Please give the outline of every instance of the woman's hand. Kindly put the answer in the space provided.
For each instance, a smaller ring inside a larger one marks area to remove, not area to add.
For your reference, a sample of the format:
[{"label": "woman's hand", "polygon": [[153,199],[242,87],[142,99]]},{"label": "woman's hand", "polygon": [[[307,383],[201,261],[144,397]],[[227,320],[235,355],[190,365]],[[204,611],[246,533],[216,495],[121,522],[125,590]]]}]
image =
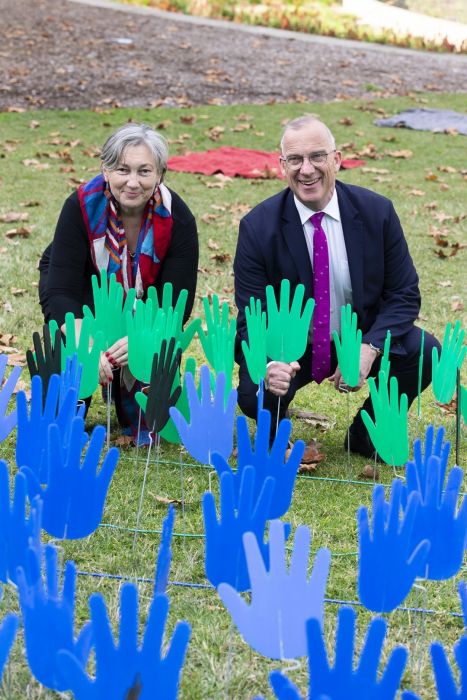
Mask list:
[{"label": "woman's hand", "polygon": [[110,364],[114,368],[119,368],[128,365],[128,337],[126,336],[117,341],[105,352],[105,356],[106,356]]},{"label": "woman's hand", "polygon": [[112,382],[113,378],[113,369],[112,365],[109,361],[104,352],[102,352],[100,356],[98,375],[100,385],[105,386]]}]

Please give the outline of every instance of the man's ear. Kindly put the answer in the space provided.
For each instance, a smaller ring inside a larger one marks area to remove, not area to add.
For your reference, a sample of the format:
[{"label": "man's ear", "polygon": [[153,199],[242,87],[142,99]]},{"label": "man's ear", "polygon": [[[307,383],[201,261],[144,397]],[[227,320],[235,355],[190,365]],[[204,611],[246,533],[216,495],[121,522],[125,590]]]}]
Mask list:
[{"label": "man's ear", "polygon": [[334,156],[335,171],[337,172],[340,170],[342,159],[342,154],[340,151],[336,150]]}]

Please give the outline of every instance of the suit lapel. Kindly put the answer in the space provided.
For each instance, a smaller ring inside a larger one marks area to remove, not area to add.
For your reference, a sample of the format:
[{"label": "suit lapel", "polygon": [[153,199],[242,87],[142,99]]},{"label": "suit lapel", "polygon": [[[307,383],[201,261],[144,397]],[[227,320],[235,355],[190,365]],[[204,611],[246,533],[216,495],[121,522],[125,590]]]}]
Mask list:
[{"label": "suit lapel", "polygon": [[305,298],[313,297],[313,278],[312,267],[303,229],[297,209],[295,205],[292,192],[289,191],[283,211],[282,220],[282,233],[284,241],[289,253],[295,264],[298,273],[299,281],[305,286]]},{"label": "suit lapel", "polygon": [[363,301],[364,247],[364,232],[363,223],[360,218],[358,210],[354,206],[347,194],[345,187],[342,183],[338,182],[336,184],[338,196],[338,201],[346,248],[349,266],[349,271],[352,285],[353,309],[361,319],[363,315],[364,309]]}]

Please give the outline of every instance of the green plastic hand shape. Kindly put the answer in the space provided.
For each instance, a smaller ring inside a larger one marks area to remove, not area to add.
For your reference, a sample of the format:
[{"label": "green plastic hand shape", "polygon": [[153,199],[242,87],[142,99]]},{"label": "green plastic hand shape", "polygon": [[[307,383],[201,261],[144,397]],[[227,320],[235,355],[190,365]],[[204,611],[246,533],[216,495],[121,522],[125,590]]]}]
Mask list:
[{"label": "green plastic hand shape", "polygon": [[169,309],[173,309],[174,315],[177,319],[174,335],[183,353],[187,349],[194,336],[201,326],[201,319],[194,319],[183,329],[183,321],[185,314],[185,309],[188,295],[188,291],[184,289],[180,291],[175,307],[173,308],[173,288],[172,283],[168,282],[164,284],[162,296],[162,305],[160,306],[156,288],[148,287],[147,296],[152,302],[154,316],[160,307],[168,315]]},{"label": "green plastic hand shape", "polygon": [[390,330],[387,330],[384,346],[382,358],[381,357],[380,371],[383,371],[387,377],[389,377],[390,369],[390,364],[389,355],[391,339],[391,334]]},{"label": "green plastic hand shape", "polygon": [[362,331],[357,328],[357,317],[356,313],[352,311],[351,305],[341,306],[341,340],[335,330],[332,334],[336,349],[339,368],[343,379],[348,387],[354,387],[358,385],[360,376],[360,351],[362,340]]},{"label": "green plastic hand shape", "polygon": [[[180,412],[188,423],[190,422],[190,414],[186,386],[186,376],[189,372],[194,378],[196,373],[196,360],[190,356],[186,361],[183,378],[182,387],[182,392],[176,404],[176,407]],[[176,444],[180,444],[180,437],[172,418],[170,418],[166,425],[160,432],[160,436],[168,442]],[[175,381],[179,381],[179,376],[177,372],[175,377]],[[173,386],[172,391],[177,387]]]},{"label": "green plastic hand shape", "polygon": [[[206,358],[215,372],[216,377],[222,372],[225,376],[225,384],[224,397],[226,403],[232,387],[232,378],[234,363],[234,348],[236,329],[236,319],[229,319],[229,306],[225,301],[220,308],[218,295],[213,295],[211,308],[207,297],[202,298],[205,313],[207,332],[199,330],[198,334]],[[211,374],[211,385],[214,390],[215,379]]]},{"label": "green plastic hand shape", "polygon": [[133,287],[129,289],[124,302],[123,301],[123,287],[117,280],[113,272],[108,279],[106,271],[102,270],[100,274],[101,287],[97,275],[92,275],[92,284],[94,304],[94,315],[87,305],[83,305],[83,316],[91,321],[91,334],[93,338],[97,332],[101,331],[104,336],[104,348],[108,348],[118,340],[126,336],[126,314],[132,310],[136,296],[136,291]]},{"label": "green plastic hand shape", "polygon": [[166,313],[161,307],[154,311],[153,300],[149,299],[145,302],[141,300],[137,300],[134,314],[128,312],[127,317],[128,351],[128,362],[131,373],[140,381],[149,383],[151,375],[153,353],[159,354],[163,339],[169,342],[171,338],[176,336],[176,330],[178,322],[178,315],[170,306]]},{"label": "green plastic hand shape", "polygon": [[266,313],[262,311],[260,300],[250,297],[250,306],[245,308],[245,315],[248,334],[248,344],[244,339],[241,344],[242,349],[250,376],[252,380],[255,384],[259,384],[261,379],[266,376],[267,364],[266,339]]},{"label": "green plastic hand shape", "polygon": [[293,299],[290,306],[290,283],[288,279],[283,279],[281,284],[279,308],[277,305],[273,287],[269,284],[266,288],[267,310],[267,323],[266,340],[267,356],[274,360],[290,363],[299,359],[305,352],[311,320],[315,303],[314,299],[308,299],[303,309],[304,285],[297,285]]},{"label": "green plastic hand shape", "polygon": [[64,343],[62,339],[62,370],[66,368],[66,359],[76,354],[78,363],[82,365],[82,374],[79,394],[79,398],[83,399],[91,396],[97,387],[98,379],[98,371],[100,354],[104,348],[105,337],[102,331],[98,331],[92,336],[92,321],[88,318],[83,318],[78,344],[76,343],[75,322],[75,316],[70,312],[65,315],[65,328],[66,338]]},{"label": "green plastic hand shape", "polygon": [[432,379],[433,391],[436,399],[439,403],[444,404],[449,403],[453,397],[456,385],[457,369],[460,369],[464,360],[467,350],[467,346],[463,346],[463,342],[465,334],[465,329],[461,329],[460,321],[457,320],[453,329],[450,321],[446,326],[440,357],[439,358],[437,348],[434,347],[432,351]]},{"label": "green plastic hand shape", "polygon": [[370,437],[376,450],[384,461],[395,466],[404,465],[409,455],[408,430],[408,401],[406,393],[401,395],[399,406],[398,386],[397,377],[390,377],[388,393],[388,380],[383,371],[378,373],[378,388],[374,379],[371,376],[368,380],[375,418],[374,422],[365,410],[362,410],[361,415]]}]

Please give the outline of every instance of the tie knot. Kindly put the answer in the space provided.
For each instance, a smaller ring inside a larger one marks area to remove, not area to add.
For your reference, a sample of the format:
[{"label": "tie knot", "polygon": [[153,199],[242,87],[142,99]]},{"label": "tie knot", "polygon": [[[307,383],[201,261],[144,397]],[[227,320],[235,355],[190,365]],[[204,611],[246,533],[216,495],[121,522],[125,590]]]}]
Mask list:
[{"label": "tie knot", "polygon": [[324,216],[324,212],[317,212],[310,217],[310,220],[313,225],[315,229],[317,229],[321,227],[321,223]]}]

